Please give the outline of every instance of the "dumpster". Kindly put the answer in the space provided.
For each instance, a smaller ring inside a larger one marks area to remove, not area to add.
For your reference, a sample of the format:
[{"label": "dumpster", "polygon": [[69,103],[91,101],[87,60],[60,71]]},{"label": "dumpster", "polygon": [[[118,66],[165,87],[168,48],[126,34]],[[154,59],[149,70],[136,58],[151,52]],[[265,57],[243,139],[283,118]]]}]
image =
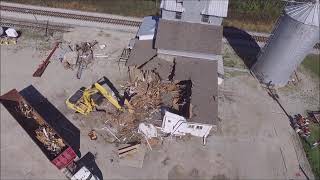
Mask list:
[{"label": "dumpster", "polygon": [[0,101],[3,105],[8,111],[16,120],[32,139],[51,162],[59,169],[66,168],[76,157],[76,153],[68,144],[46,121],[27,101],[15,88],[4,95],[0,96]]}]

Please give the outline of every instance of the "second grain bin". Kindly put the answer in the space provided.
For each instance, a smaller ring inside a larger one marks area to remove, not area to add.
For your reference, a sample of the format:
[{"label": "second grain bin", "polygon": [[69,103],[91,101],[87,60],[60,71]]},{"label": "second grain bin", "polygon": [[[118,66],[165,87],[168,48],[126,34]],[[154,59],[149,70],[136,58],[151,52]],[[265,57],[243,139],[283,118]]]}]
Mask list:
[{"label": "second grain bin", "polygon": [[257,62],[253,66],[251,70],[262,83],[279,86],[285,86],[289,80],[291,75],[301,63],[306,56],[311,51],[315,44],[319,42],[319,0],[292,4],[285,7],[283,15],[279,20],[268,42],[259,54]]}]

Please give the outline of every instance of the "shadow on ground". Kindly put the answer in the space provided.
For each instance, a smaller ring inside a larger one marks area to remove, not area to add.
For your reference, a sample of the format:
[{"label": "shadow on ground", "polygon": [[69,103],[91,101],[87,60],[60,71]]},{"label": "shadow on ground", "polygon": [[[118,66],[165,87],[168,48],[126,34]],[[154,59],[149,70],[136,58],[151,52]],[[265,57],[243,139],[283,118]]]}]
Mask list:
[{"label": "shadow on ground", "polygon": [[90,170],[92,174],[98,177],[100,179],[98,180],[103,180],[103,176],[101,171],[97,165],[95,161],[95,156],[90,152],[88,152],[88,153],[81,158],[81,159],[76,162],[77,163],[77,167],[81,168],[82,167],[84,166],[88,168],[88,170]]},{"label": "shadow on ground", "polygon": [[233,48],[235,52],[243,61],[246,66],[250,69],[257,59],[257,56],[261,49],[253,37],[249,34],[243,30],[234,27],[230,27],[226,26],[223,30],[223,34],[232,48]]},{"label": "shadow on ground", "polygon": [[34,86],[31,85],[20,91],[20,93],[30,104],[46,121],[64,140],[68,143],[77,154],[80,158],[81,157],[80,148],[80,130],[69,121],[61,112],[42,95]]}]

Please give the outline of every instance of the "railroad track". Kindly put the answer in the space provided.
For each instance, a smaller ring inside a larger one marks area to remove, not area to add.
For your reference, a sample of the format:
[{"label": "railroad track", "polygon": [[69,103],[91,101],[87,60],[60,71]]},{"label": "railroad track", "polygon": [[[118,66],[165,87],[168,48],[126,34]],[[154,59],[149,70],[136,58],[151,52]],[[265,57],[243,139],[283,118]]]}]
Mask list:
[{"label": "railroad track", "polygon": [[[255,39],[256,42],[265,42],[266,43],[268,41],[269,37],[262,36],[258,36],[252,35],[252,38]],[[320,50],[320,45],[318,42],[314,47],[314,49],[316,49]]]},{"label": "railroad track", "polygon": [[51,24],[44,22],[35,22],[27,21],[15,20],[11,19],[1,18],[0,22],[0,26],[5,27],[10,27],[34,29],[46,29],[54,31],[65,32],[69,32],[71,27],[69,26],[61,25]]},{"label": "railroad track", "polygon": [[[84,15],[75,14],[58,12],[43,10],[25,8],[8,6],[0,5],[0,10],[3,11],[14,12],[18,13],[29,14],[47,16],[63,18],[70,19],[87,21],[92,22],[104,23],[109,24],[120,25],[134,27],[139,27],[141,23],[142,22],[129,20],[111,18],[103,17],[99,17]],[[50,29],[54,30],[63,31],[64,27],[63,26],[51,25],[47,27],[44,25],[46,24],[32,23],[30,22],[26,24],[26,23],[21,22],[13,23],[6,22],[8,23],[3,23],[1,19],[0,24],[6,26],[19,26],[31,28],[46,28]],[[252,35],[252,37],[255,41],[260,42],[267,42],[268,38],[269,37],[262,36]],[[316,49],[320,49],[320,43],[316,44],[314,48]],[[230,34],[230,36],[234,37],[235,38],[241,39],[241,37]]]},{"label": "railroad track", "polygon": [[40,10],[24,8],[17,7],[7,6],[0,5],[0,10],[3,11],[14,12],[18,13],[29,14],[47,16],[63,18],[70,19],[88,21],[94,22],[111,24],[129,26],[135,27],[139,27],[141,23],[142,22],[137,21],[133,21],[120,19],[111,18],[99,17],[92,16],[82,15],[67,13],[48,11],[44,10]]}]

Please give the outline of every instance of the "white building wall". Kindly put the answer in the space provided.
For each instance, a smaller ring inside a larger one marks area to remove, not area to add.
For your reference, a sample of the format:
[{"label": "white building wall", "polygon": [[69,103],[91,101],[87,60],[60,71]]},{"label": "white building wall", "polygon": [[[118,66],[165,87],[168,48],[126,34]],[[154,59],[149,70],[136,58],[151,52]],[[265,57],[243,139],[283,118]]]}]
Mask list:
[{"label": "white building wall", "polygon": [[156,53],[163,54],[174,56],[180,56],[192,58],[196,58],[208,60],[217,60],[222,59],[222,56],[220,55],[211,54],[199,53],[187,51],[180,51],[172,50],[160,49],[158,48]]},{"label": "white building wall", "polygon": [[221,17],[213,16],[209,16],[209,23],[215,25],[221,25],[223,20],[223,18]]},{"label": "white building wall", "polygon": [[[161,8],[161,14],[163,19],[171,20],[186,21],[184,22],[198,23],[214,25],[221,25],[222,23],[223,17],[227,17],[228,5],[228,0],[185,0],[181,2],[183,3],[179,3],[175,0],[162,0],[160,8]],[[202,22],[202,18],[204,14],[209,16],[209,22]],[[181,12],[181,19],[176,19],[176,12]]]},{"label": "white building wall", "polygon": [[172,11],[170,11],[162,9],[161,11],[161,15],[163,19],[172,20],[176,20],[175,15],[176,17],[176,12]]},{"label": "white building wall", "polygon": [[166,112],[164,117],[163,120],[162,127],[162,131],[166,133],[171,133],[171,134],[180,136],[189,133],[194,136],[203,137],[207,137],[209,133],[212,128],[212,125],[207,124],[203,124],[191,122],[187,122],[185,118],[181,116],[174,114],[175,113]]}]

